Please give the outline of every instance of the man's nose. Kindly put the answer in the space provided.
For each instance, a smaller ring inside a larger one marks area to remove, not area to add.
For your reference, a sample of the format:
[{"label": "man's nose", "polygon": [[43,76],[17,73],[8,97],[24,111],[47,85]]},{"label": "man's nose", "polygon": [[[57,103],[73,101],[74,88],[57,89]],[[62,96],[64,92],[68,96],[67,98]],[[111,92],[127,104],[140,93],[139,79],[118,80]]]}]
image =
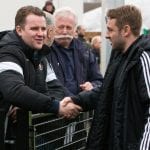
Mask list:
[{"label": "man's nose", "polygon": [[65,26],[62,31],[63,33],[67,33],[67,28]]},{"label": "man's nose", "polygon": [[46,30],[40,29],[39,29],[37,33],[37,34],[42,36],[46,34]]},{"label": "man's nose", "polygon": [[105,38],[108,39],[110,38],[109,34],[107,33],[106,32]]}]

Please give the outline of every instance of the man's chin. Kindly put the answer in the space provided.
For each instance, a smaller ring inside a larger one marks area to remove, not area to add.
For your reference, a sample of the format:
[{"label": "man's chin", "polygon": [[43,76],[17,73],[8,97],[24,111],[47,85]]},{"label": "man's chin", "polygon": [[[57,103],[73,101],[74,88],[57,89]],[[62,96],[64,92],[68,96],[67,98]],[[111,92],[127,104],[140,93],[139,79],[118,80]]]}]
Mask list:
[{"label": "man's chin", "polygon": [[34,49],[39,50],[41,50],[43,45],[38,45],[40,46],[35,46]]},{"label": "man's chin", "polygon": [[68,48],[71,42],[72,41],[62,41],[58,43],[63,47]]}]

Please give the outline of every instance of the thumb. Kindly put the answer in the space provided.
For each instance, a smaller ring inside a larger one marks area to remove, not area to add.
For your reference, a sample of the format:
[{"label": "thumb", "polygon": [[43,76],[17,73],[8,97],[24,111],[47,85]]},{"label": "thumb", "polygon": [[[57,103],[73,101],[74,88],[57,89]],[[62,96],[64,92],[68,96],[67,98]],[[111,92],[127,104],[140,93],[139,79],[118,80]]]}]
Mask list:
[{"label": "thumb", "polygon": [[82,107],[78,105],[76,105],[76,107],[78,110],[79,111],[83,111]]},{"label": "thumb", "polygon": [[64,107],[69,103],[73,103],[72,99],[69,97],[65,97],[62,101],[62,103]]}]

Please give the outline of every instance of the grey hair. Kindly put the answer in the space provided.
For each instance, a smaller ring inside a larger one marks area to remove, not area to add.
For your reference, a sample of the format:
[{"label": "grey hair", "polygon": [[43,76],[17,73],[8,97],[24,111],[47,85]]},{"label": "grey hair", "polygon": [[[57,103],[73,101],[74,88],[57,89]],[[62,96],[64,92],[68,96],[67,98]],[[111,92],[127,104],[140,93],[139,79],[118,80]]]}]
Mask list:
[{"label": "grey hair", "polygon": [[45,11],[42,11],[45,13],[46,19],[46,24],[49,25],[54,25],[54,19],[53,15]]},{"label": "grey hair", "polygon": [[75,27],[78,23],[78,20],[76,12],[71,8],[69,7],[62,7],[58,9],[57,9],[54,14],[54,24],[55,22],[57,17],[64,17],[73,16],[74,17]]}]

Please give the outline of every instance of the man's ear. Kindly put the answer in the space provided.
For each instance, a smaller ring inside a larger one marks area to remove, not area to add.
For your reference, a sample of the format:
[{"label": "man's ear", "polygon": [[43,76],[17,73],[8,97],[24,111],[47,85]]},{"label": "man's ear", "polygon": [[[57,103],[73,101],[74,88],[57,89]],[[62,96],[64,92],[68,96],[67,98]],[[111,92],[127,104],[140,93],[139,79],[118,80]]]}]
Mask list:
[{"label": "man's ear", "polygon": [[22,30],[21,26],[17,25],[19,26],[16,26],[16,31],[19,36],[23,35],[22,34]]},{"label": "man's ear", "polygon": [[122,30],[122,35],[126,37],[130,35],[129,34],[131,33],[131,27],[129,25],[125,25]]}]

